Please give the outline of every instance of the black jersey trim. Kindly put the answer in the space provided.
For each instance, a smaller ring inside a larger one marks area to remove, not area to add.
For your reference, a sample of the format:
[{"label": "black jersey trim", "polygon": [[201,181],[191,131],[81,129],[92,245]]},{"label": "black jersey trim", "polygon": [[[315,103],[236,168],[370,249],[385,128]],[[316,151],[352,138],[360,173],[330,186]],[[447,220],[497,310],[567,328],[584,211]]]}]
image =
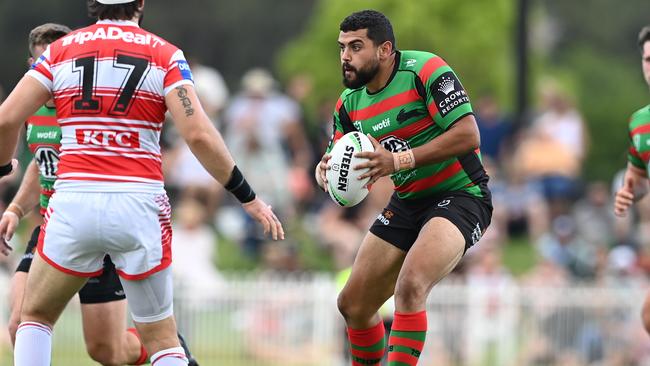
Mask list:
[{"label": "black jersey trim", "polygon": [[487,186],[489,178],[476,152],[474,151],[458,157],[457,158],[463,170],[473,184],[479,186],[482,197],[487,199],[491,197],[491,194]]},{"label": "black jersey trim", "polygon": [[339,120],[344,134],[351,132],[357,131],[357,130],[352,122],[346,109],[344,103],[342,103],[340,108],[339,109]]}]

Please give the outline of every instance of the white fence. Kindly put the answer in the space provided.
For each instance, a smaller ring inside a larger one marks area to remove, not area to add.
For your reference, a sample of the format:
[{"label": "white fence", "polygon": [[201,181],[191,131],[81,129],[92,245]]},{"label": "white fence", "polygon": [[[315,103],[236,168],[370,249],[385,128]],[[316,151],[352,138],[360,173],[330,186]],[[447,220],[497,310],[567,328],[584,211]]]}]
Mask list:
[{"label": "white fence", "polygon": [[[587,365],[650,365],[650,339],[642,330],[639,313],[645,290],[637,288],[606,288],[584,287],[560,288],[530,288],[513,285],[493,287],[443,284],[435,287],[428,303],[429,332],[420,365],[493,365],[497,366],[554,365],[570,366]],[[253,278],[247,277],[229,277],[216,296],[184,292],[182,285],[177,289],[176,310],[179,326],[188,339],[201,365],[256,366],[294,365],[325,366],[345,365],[343,346],[344,332],[342,320],[336,309],[336,289],[332,278],[326,276]],[[78,305],[73,302],[55,329],[54,365],[93,365],[84,354]],[[9,362],[6,357],[0,357],[0,365]]]}]

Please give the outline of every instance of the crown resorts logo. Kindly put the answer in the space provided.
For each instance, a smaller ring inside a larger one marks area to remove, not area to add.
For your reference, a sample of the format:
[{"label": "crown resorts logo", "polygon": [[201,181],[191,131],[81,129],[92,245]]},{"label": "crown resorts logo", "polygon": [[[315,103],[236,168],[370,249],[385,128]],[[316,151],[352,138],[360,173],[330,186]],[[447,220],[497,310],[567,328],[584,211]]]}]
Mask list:
[{"label": "crown resorts logo", "polygon": [[450,93],[455,90],[454,81],[449,77],[443,77],[440,82],[438,90],[446,95]]}]

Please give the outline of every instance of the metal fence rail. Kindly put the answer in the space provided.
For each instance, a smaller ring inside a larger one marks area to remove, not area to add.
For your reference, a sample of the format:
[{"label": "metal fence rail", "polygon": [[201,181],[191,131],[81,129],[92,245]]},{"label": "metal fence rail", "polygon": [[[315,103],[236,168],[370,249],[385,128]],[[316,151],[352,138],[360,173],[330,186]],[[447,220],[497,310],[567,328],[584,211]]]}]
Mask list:
[{"label": "metal fence rail", "polygon": [[[435,287],[428,301],[429,331],[420,364],[441,366],[474,365],[516,366],[531,365],[650,365],[650,339],[642,329],[639,316],[645,290],[640,288],[573,287],[557,288],[521,287],[514,283],[495,286],[456,284],[447,283]],[[189,286],[178,285],[176,291],[176,314],[180,328],[185,334],[202,365],[257,366],[295,365],[324,366],[346,365],[343,348],[344,329],[342,319],[336,309],[336,287],[332,278],[324,275],[298,276],[245,275],[228,277],[216,293],[192,293]],[[54,332],[54,365],[91,365],[84,351],[78,304],[74,301],[66,311]],[[0,364],[10,364],[8,356],[0,357]]]}]

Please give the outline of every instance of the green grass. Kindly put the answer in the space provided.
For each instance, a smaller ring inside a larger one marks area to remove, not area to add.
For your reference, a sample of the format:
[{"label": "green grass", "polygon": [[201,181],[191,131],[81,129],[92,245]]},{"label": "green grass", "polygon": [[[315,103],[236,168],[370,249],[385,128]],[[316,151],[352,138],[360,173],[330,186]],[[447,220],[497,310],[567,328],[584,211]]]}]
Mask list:
[{"label": "green grass", "polygon": [[533,245],[528,241],[527,237],[513,237],[509,242],[504,245],[503,252],[503,262],[506,268],[508,268],[514,276],[519,276],[526,273],[535,266],[538,260],[537,254]]}]

